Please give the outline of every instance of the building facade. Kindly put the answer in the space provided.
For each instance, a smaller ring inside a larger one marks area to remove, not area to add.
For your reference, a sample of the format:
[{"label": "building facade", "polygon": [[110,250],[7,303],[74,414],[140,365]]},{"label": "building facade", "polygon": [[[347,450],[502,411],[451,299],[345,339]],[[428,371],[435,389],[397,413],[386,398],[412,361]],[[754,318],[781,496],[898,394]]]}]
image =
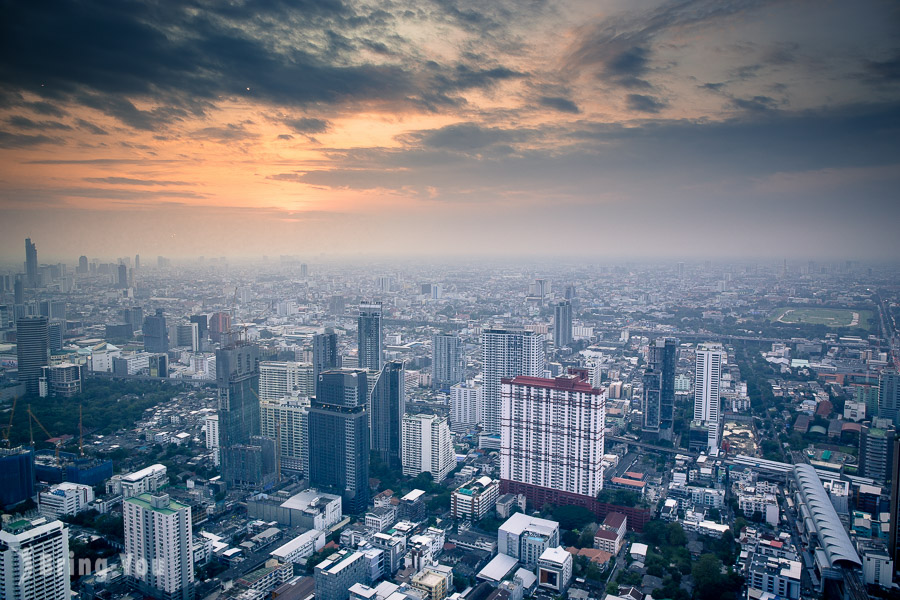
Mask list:
[{"label": "building facade", "polygon": [[419,414],[415,415],[405,415],[402,422],[402,470],[405,475],[415,476],[423,472],[431,472],[435,482],[441,482],[455,466],[455,456],[453,450],[453,445],[447,418],[433,415]]},{"label": "building facade", "polygon": [[43,368],[49,364],[49,329],[47,316],[21,318],[16,321],[18,372],[18,380],[26,385],[26,393],[35,395],[39,394],[39,384]]},{"label": "building facade", "polygon": [[719,444],[721,411],[720,400],[720,384],[722,369],[727,357],[722,345],[714,344],[699,345],[696,352],[694,384],[694,420],[702,423],[707,429],[707,445],[709,449],[718,449]]},{"label": "building facade", "polygon": [[473,382],[457,383],[450,388],[450,427],[453,432],[465,432],[474,429],[482,419],[483,395],[483,386]]},{"label": "building facade", "polygon": [[370,369],[379,372],[382,368],[383,356],[382,303],[375,301],[364,301],[359,304],[358,331],[358,367],[362,369]]},{"label": "building facade", "polygon": [[216,350],[216,377],[218,392],[218,404],[219,448],[223,479],[232,482],[239,466],[234,464],[228,451],[232,447],[248,443],[251,437],[260,434],[259,382],[260,378],[259,355],[258,346],[251,344],[244,344]]},{"label": "building facade", "polygon": [[0,534],[0,597],[7,599],[52,600],[67,600],[71,598],[70,577],[70,560],[67,527],[59,520],[50,522],[20,520],[5,523]]},{"label": "building facade", "polygon": [[573,334],[572,305],[569,300],[565,300],[554,305],[553,340],[557,349],[569,346],[573,340]]},{"label": "building facade", "polygon": [[535,377],[543,377],[545,358],[542,336],[529,331],[498,329],[489,329],[482,332],[483,397],[482,422],[484,434],[499,434],[501,426],[501,379],[523,375]]},{"label": "building facade", "polygon": [[462,343],[459,337],[455,335],[435,334],[433,340],[432,383],[435,388],[446,389],[464,380],[464,364],[462,350]]},{"label": "building facade", "polygon": [[402,467],[401,454],[402,450],[401,445],[403,422],[406,406],[405,373],[403,361],[389,361],[384,365],[371,390],[369,408],[371,448],[378,455],[379,460],[394,470]]}]

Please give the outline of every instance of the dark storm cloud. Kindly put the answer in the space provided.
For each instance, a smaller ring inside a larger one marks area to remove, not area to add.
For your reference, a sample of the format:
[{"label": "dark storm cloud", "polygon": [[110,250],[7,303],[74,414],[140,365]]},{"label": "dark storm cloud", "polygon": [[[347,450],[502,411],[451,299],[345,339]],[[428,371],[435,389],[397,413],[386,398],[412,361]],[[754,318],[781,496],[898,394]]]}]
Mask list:
[{"label": "dark storm cloud", "polygon": [[776,100],[770,97],[761,95],[758,95],[751,98],[736,98],[732,100],[732,104],[739,109],[754,112],[762,112],[772,110],[776,108],[777,104]]},{"label": "dark storm cloud", "polygon": [[15,115],[8,118],[6,122],[16,129],[33,130],[71,130],[71,127],[63,123],[56,121],[43,121],[37,122],[22,116]]},{"label": "dark storm cloud", "polygon": [[0,131],[0,148],[23,148],[35,146],[43,144],[54,143],[61,143],[62,140],[41,134],[37,135],[22,134]]},{"label": "dark storm cloud", "polygon": [[191,137],[198,139],[204,139],[221,143],[234,142],[258,138],[260,135],[245,128],[244,124],[232,124],[230,123],[220,127],[213,126],[199,129],[192,132]]},{"label": "dark storm cloud", "polygon": [[443,127],[438,129],[421,131],[401,137],[402,141],[420,145],[427,148],[440,149],[455,151],[468,151],[479,150],[499,143],[525,139],[528,135],[528,131],[518,130],[512,130],[490,127],[486,127],[473,123],[461,123]]},{"label": "dark storm cloud", "polygon": [[[10,90],[27,91],[44,97],[33,109],[51,111],[55,105],[71,101],[103,112],[138,130],[156,130],[175,121],[208,113],[222,97],[246,96],[258,101],[289,106],[380,101],[429,107],[433,110],[460,105],[459,91],[486,86],[520,75],[500,64],[478,65],[462,62],[444,66],[406,54],[392,63],[370,63],[361,58],[359,48],[374,49],[386,56],[409,44],[388,28],[395,18],[384,10],[369,10],[334,1],[276,2],[138,2],[134,0],[52,1],[46,2],[7,2],[0,26],[0,47],[7,60],[0,62],[0,85]],[[462,19],[467,12],[461,2],[444,8]],[[136,100],[149,100],[156,108],[138,107]]]},{"label": "dark storm cloud", "polygon": [[53,116],[59,118],[67,116],[67,112],[48,102],[40,101],[33,102],[24,102],[22,106],[26,107],[38,114],[49,116]]},{"label": "dark storm cloud", "polygon": [[581,111],[580,110],[576,103],[569,99],[564,97],[554,96],[544,96],[537,99],[540,105],[562,112],[577,114]]},{"label": "dark storm cloud", "polygon": [[302,118],[284,120],[284,124],[296,133],[311,134],[324,133],[329,129],[330,125],[327,120],[304,117]]},{"label": "dark storm cloud", "polygon": [[79,127],[88,131],[96,135],[108,135],[108,132],[100,127],[83,119],[77,119],[76,123]]},{"label": "dark storm cloud", "polygon": [[884,60],[868,60],[864,62],[863,67],[865,76],[868,81],[877,84],[895,84],[900,82],[900,51],[895,51],[893,55]]},{"label": "dark storm cloud", "polygon": [[629,94],[626,98],[626,102],[629,110],[650,113],[658,113],[669,105],[665,101],[651,96],[638,94]]}]

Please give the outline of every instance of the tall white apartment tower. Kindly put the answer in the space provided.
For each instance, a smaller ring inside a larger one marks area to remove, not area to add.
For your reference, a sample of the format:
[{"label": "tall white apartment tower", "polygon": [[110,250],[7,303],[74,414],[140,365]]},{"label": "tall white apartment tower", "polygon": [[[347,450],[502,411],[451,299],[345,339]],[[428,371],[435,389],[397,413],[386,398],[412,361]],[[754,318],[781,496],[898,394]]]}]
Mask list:
[{"label": "tall white apartment tower", "polygon": [[694,406],[694,421],[700,421],[708,427],[708,445],[710,449],[718,448],[721,415],[720,396],[720,384],[722,369],[727,359],[727,355],[721,344],[700,344],[696,352],[694,391],[695,389]]},{"label": "tall white apartment tower", "polygon": [[483,386],[472,381],[464,383],[459,383],[451,387],[450,408],[450,427],[453,432],[464,432],[475,428],[482,418],[483,394]]},{"label": "tall white apartment tower", "polygon": [[314,368],[312,364],[292,361],[261,361],[259,367],[260,372],[259,387],[259,397],[261,401],[274,400],[280,400],[286,397],[310,397],[315,395],[315,387]]},{"label": "tall white apartment tower", "polygon": [[35,520],[14,520],[4,524],[0,537],[0,599],[39,600],[67,600],[71,598],[70,577],[70,563],[67,527],[58,520],[50,522],[43,518]]},{"label": "tall white apartment tower", "polygon": [[262,436],[276,440],[276,450],[279,454],[282,470],[299,471],[308,477],[309,471],[309,458],[308,425],[310,401],[307,397],[296,399],[284,399],[260,402],[260,427]]},{"label": "tall white apartment tower", "polygon": [[522,330],[488,329],[482,332],[483,402],[482,421],[484,434],[500,434],[501,388],[501,379],[521,375],[539,377],[544,375],[545,359],[542,335]]},{"label": "tall white apartment tower", "polygon": [[453,445],[447,418],[423,414],[407,415],[402,420],[402,470],[405,475],[415,476],[423,472],[430,472],[435,482],[443,481],[455,465]]},{"label": "tall white apartment tower", "polygon": [[542,494],[541,488],[554,490],[594,498],[603,488],[603,466],[606,392],[575,376],[563,376],[552,379],[519,376],[502,381],[502,395],[500,473],[502,493],[522,493],[533,502],[536,496]]},{"label": "tall white apartment tower", "polygon": [[204,421],[205,443],[207,449],[212,450],[214,465],[219,466],[219,427],[218,414],[214,413],[207,415]]},{"label": "tall white apartment tower", "polygon": [[123,568],[129,584],[146,595],[165,600],[191,600],[193,596],[194,576],[191,515],[189,507],[172,500],[165,493],[145,494],[126,499],[123,503],[125,553],[123,559]]}]

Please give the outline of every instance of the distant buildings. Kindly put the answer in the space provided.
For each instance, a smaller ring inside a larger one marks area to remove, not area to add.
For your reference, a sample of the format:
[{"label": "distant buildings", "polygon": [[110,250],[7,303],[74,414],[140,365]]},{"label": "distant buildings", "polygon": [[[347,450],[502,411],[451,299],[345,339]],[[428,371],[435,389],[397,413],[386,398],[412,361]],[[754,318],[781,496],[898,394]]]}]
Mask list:
[{"label": "distant buildings", "polygon": [[0,598],[8,599],[67,600],[71,597],[70,578],[70,560],[68,538],[68,529],[60,520],[47,522],[43,519],[33,521],[21,519],[4,523],[0,538]]},{"label": "distant buildings", "polygon": [[707,445],[709,449],[718,449],[720,440],[721,420],[720,391],[720,384],[722,369],[727,357],[725,351],[720,344],[705,344],[698,346],[696,353],[694,387],[694,420],[700,422],[707,430]]},{"label": "distant buildings", "polygon": [[34,288],[38,287],[39,283],[37,250],[35,244],[33,244],[30,238],[25,238],[25,282],[29,288]]},{"label": "distant buildings", "polygon": [[377,301],[364,301],[359,304],[358,331],[358,355],[359,359],[358,368],[363,369],[370,369],[378,372],[382,369],[383,355],[382,303]]},{"label": "distant buildings", "polygon": [[381,462],[393,469],[402,469],[401,454],[401,440],[404,415],[406,411],[406,403],[405,374],[403,361],[390,361],[385,363],[375,382],[370,394],[369,416],[371,448],[378,456]]},{"label": "distant buildings", "polygon": [[314,386],[319,374],[325,371],[330,370],[337,369],[342,367],[342,359],[338,345],[338,337],[332,328],[326,328],[325,332],[320,334],[313,335],[313,370],[312,374],[313,388],[311,395],[315,395],[315,391]]},{"label": "distant buildings", "polygon": [[502,385],[502,407],[500,472],[502,492],[522,493],[533,501],[542,490],[549,489],[593,499],[603,488],[603,467],[606,391],[594,388],[589,383],[574,376],[564,376],[553,379],[519,376],[511,379],[504,379]]},{"label": "distant buildings", "polygon": [[570,346],[573,340],[572,327],[572,306],[570,300],[565,300],[554,305],[554,318],[553,325],[554,329],[553,334],[554,344],[557,349]]},{"label": "distant buildings", "polygon": [[465,432],[474,429],[482,419],[483,401],[483,386],[473,382],[457,383],[450,388],[450,427],[453,432]]},{"label": "distant buildings", "polygon": [[323,372],[319,377],[316,397],[311,404],[309,418],[309,483],[316,487],[333,490],[342,495],[344,510],[349,513],[360,513],[366,509],[369,498],[369,439],[368,416],[366,407],[368,394],[367,379],[364,371],[337,370]]},{"label": "distant buildings", "polygon": [[124,500],[123,508],[125,549],[123,563],[127,579],[132,587],[149,596],[163,600],[179,599],[193,600],[194,574],[191,513],[189,507],[171,500],[167,494],[160,493],[152,494],[146,493]]},{"label": "distant buildings", "polygon": [[671,440],[673,435],[675,382],[676,341],[670,338],[660,338],[649,346],[647,366],[643,374],[642,431],[644,436],[650,440]]},{"label": "distant buildings", "polygon": [[441,482],[455,466],[455,459],[452,440],[446,417],[439,417],[432,415],[418,414],[416,415],[404,415],[402,423],[402,467],[404,475],[415,476],[423,472],[431,473],[435,482]]},{"label": "distant buildings", "polygon": [[232,450],[249,443],[251,437],[259,435],[260,430],[259,385],[260,376],[258,346],[251,344],[244,344],[216,350],[216,376],[218,391],[218,424],[220,437],[219,448],[223,479],[233,485],[238,483],[236,478],[240,468],[239,461],[245,453],[241,450],[236,455]]},{"label": "distant buildings", "polygon": [[269,401],[280,400],[287,397],[311,397],[315,395],[315,387],[314,368],[313,364],[291,361],[262,361],[259,365],[259,396],[261,401]]},{"label": "distant buildings", "polygon": [[143,329],[143,339],[145,351],[153,353],[164,353],[168,351],[169,347],[169,335],[165,317],[162,309],[157,309],[154,315],[149,315],[144,318]]},{"label": "distant buildings", "polygon": [[545,358],[542,336],[529,331],[498,329],[487,329],[482,332],[483,398],[482,424],[485,434],[499,434],[501,427],[501,379],[521,375],[536,377],[543,377]]},{"label": "distant buildings", "polygon": [[432,381],[434,388],[445,389],[464,380],[464,365],[461,340],[457,335],[437,334],[432,338],[433,344]]},{"label": "distant buildings", "polygon": [[16,323],[17,337],[18,380],[24,383],[28,394],[39,395],[39,384],[43,368],[49,364],[49,333],[47,316],[19,318]]}]

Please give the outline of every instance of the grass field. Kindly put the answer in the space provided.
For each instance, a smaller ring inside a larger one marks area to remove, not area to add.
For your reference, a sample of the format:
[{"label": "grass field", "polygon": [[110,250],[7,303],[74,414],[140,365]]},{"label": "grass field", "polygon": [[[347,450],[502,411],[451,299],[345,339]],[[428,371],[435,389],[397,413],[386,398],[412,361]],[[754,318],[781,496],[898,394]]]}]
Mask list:
[{"label": "grass field", "polygon": [[864,329],[869,329],[869,320],[872,316],[872,312],[867,310],[820,308],[796,308],[782,307],[772,311],[769,317],[769,321],[790,324],[803,324],[824,325],[835,328],[846,327],[856,327]]}]

